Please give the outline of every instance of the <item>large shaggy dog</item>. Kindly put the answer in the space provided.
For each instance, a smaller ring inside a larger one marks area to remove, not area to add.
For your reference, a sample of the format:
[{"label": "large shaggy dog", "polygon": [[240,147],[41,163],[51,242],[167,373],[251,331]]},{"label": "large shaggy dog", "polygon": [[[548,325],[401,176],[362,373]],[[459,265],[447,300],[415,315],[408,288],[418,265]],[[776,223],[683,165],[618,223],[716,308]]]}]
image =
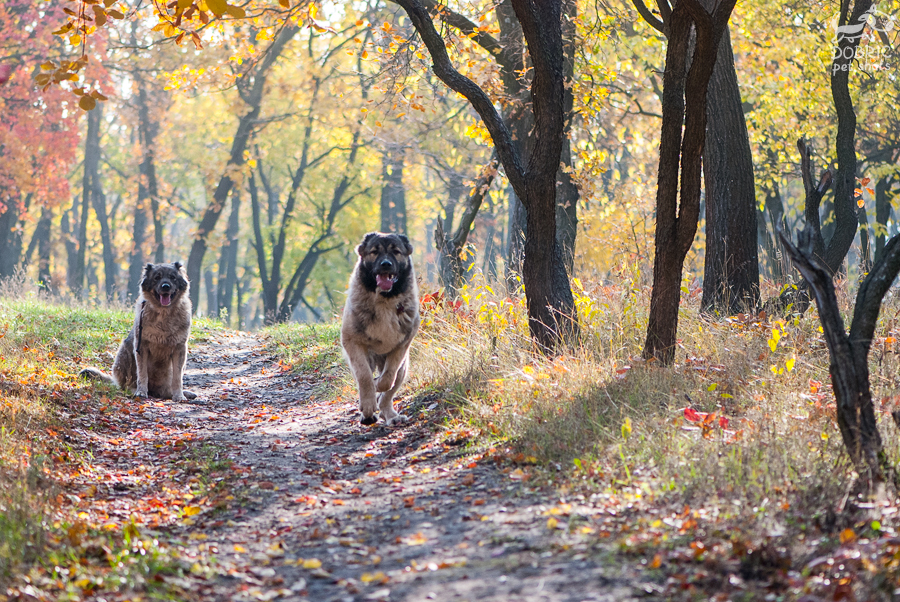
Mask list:
[{"label": "large shaggy dog", "polygon": [[187,343],[190,332],[192,307],[189,297],[189,285],[184,268],[179,262],[169,264],[146,264],[141,283],[141,294],[136,304],[134,325],[117,352],[110,375],[95,368],[85,368],[80,372],[80,376],[102,380],[115,384],[139,397],[171,398],[174,402],[197,398],[197,394],[183,389],[182,378],[187,355]]},{"label": "large shaggy dog", "polygon": [[[405,421],[407,417],[396,412],[393,406],[394,395],[407,377],[410,345],[418,329],[420,321],[418,291],[411,259],[412,248],[407,237],[403,235],[374,232],[366,235],[357,249],[359,257],[349,282],[348,296],[342,317],[341,340],[344,353],[359,388],[361,424],[368,425],[376,423],[376,391],[379,414],[387,425]],[[372,378],[375,370],[379,373],[377,379]]]}]

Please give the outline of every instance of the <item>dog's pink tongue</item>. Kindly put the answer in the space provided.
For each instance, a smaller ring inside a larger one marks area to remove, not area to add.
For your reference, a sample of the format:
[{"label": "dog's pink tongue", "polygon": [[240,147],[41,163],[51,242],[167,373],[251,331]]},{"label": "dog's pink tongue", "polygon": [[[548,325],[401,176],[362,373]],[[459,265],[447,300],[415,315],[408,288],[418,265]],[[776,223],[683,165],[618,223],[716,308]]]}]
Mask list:
[{"label": "dog's pink tongue", "polygon": [[169,294],[160,294],[160,302],[162,306],[166,306],[170,305],[171,301],[171,295]]},{"label": "dog's pink tongue", "polygon": [[393,283],[390,277],[379,273],[376,277],[376,283],[379,288],[384,291],[390,291],[392,287]]}]

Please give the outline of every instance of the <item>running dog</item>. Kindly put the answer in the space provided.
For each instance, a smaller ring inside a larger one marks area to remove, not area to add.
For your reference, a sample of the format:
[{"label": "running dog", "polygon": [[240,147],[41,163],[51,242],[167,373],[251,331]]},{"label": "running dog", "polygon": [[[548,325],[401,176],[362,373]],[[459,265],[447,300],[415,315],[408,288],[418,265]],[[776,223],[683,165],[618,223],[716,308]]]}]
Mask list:
[{"label": "running dog", "polygon": [[183,388],[183,373],[187,355],[187,342],[190,334],[192,309],[186,272],[180,262],[169,264],[146,264],[141,283],[141,294],[136,303],[134,325],[117,352],[110,375],[92,367],[83,369],[78,375],[115,384],[139,397],[153,397],[180,401],[197,398],[196,394]]},{"label": "running dog", "polygon": [[[344,354],[359,388],[361,419],[362,425],[371,425],[377,421],[376,406],[382,419],[389,425],[406,421],[407,417],[393,409],[393,398],[408,374],[409,349],[420,323],[418,290],[411,258],[413,249],[407,237],[399,234],[373,232],[366,235],[357,249],[358,259],[349,281],[348,296],[342,318],[341,341]],[[377,379],[372,377],[375,370],[379,373]]]}]

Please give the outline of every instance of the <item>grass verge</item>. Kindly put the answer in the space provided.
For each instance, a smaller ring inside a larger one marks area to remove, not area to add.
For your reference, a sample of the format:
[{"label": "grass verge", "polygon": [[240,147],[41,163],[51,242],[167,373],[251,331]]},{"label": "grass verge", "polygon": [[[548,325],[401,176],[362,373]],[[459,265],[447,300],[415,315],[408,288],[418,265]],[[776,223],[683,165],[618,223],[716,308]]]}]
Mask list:
[{"label": "grass verge", "polygon": [[[92,308],[53,303],[27,292],[14,299],[0,298],[0,592],[16,592],[39,599],[78,598],[105,593],[117,600],[130,591],[156,599],[194,599],[182,578],[191,572],[167,544],[142,532],[148,524],[136,511],[130,518],[112,518],[108,512],[115,493],[110,476],[100,465],[97,454],[116,453],[131,443],[114,434],[135,429],[147,404],[138,404],[114,388],[78,382],[77,371],[89,364],[108,370],[118,346],[132,325],[133,313],[126,308]],[[167,484],[178,499],[210,499],[219,494],[221,480],[216,475],[226,473],[216,453],[196,441],[171,441],[171,437],[160,439],[183,450],[193,449],[176,468],[188,477],[186,491],[176,491],[177,483]],[[192,340],[214,337],[223,328],[215,321],[195,320]],[[147,471],[138,448],[134,449],[135,472]]]}]

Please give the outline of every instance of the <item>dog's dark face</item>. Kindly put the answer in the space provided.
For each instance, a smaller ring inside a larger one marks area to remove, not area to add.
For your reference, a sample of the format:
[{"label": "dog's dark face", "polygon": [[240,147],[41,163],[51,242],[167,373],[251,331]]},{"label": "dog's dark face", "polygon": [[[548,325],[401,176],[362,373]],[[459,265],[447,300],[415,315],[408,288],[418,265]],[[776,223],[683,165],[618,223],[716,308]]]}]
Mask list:
[{"label": "dog's dark face", "polygon": [[168,307],[177,301],[189,289],[189,283],[186,276],[186,272],[180,262],[169,264],[147,264],[144,269],[143,278],[141,282],[141,288],[144,294],[144,298],[161,306]]},{"label": "dog's dark face", "polygon": [[366,235],[357,249],[359,257],[359,275],[363,285],[371,292],[376,292],[386,297],[392,297],[406,292],[412,272],[411,256],[413,249],[406,235],[373,232]]}]

